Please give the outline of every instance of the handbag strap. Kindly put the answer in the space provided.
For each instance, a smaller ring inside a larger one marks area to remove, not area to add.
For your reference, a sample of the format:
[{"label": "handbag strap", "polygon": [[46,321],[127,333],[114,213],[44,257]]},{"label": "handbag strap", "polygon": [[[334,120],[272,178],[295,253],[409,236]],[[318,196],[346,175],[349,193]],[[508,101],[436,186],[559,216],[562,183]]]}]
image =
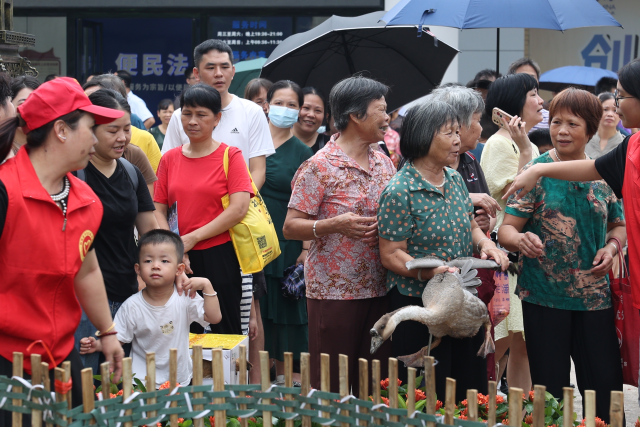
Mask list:
[{"label": "handbag strap", "polygon": [[612,237],[608,240],[614,240],[617,246],[617,254],[619,262],[619,273],[618,277],[621,278],[627,277],[629,276],[627,268],[622,253],[622,245],[620,240],[616,237]]},{"label": "handbag strap", "polygon": [[[229,152],[230,146],[227,146],[224,153],[223,158],[223,167],[226,179],[228,180],[229,157]],[[251,182],[252,187],[254,191],[254,197],[259,195],[258,194],[258,190],[254,182],[249,168],[246,164],[247,169]]]}]

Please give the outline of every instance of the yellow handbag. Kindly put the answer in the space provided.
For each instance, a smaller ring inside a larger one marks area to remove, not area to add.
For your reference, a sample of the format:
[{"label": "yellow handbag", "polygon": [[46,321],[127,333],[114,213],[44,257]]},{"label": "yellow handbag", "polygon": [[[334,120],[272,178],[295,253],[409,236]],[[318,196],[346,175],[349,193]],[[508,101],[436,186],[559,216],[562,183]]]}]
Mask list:
[{"label": "yellow handbag", "polygon": [[[244,274],[252,274],[263,270],[265,266],[278,257],[281,252],[278,239],[273,222],[255,184],[247,167],[255,196],[251,198],[248,212],[242,221],[229,230],[230,235],[240,266]],[[224,152],[223,163],[225,175],[228,180],[229,146]],[[230,204],[228,193],[221,198],[223,207],[226,210]]]}]

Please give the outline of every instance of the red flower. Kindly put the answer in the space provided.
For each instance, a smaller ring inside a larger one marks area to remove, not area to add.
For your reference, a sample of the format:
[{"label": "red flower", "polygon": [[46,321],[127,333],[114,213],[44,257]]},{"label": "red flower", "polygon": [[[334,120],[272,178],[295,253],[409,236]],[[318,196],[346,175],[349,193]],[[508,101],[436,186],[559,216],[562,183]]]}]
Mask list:
[{"label": "red flower", "polygon": [[529,401],[533,401],[534,399],[534,391],[529,391]]},{"label": "red flower", "polygon": [[[383,390],[387,390],[389,386],[389,378],[386,379],[381,381],[381,387]],[[403,382],[399,379],[397,379],[398,386],[400,386],[402,383]]]},{"label": "red flower", "polygon": [[460,414],[458,418],[462,420],[466,420],[468,419],[466,415]]},{"label": "red flower", "polygon": [[184,418],[178,418],[178,423],[183,423],[184,422]]},{"label": "red flower", "polygon": [[[416,389],[415,390],[415,401],[418,402],[426,399],[426,394],[420,390]],[[406,396],[407,400],[409,398],[408,393]]]},{"label": "red flower", "polygon": [[640,416],[636,421],[634,427],[640,427]]},{"label": "red flower", "polygon": [[382,396],[381,395],[381,399],[385,405],[389,406],[389,399]]},{"label": "red flower", "polygon": [[257,422],[256,418],[255,417],[251,417],[250,420],[255,423]]},{"label": "red flower", "polygon": [[436,405],[436,411],[442,408],[443,407],[443,403],[441,401],[437,400]]},{"label": "red flower", "polygon": [[531,425],[533,423],[533,419],[532,415],[529,415],[525,417],[524,422],[527,424]]},{"label": "red flower", "polygon": [[164,382],[162,385],[160,385],[158,389],[161,390],[165,389],[169,389],[170,385],[169,381]]},{"label": "red flower", "polygon": [[209,416],[210,425],[213,427],[215,424],[215,416]]},{"label": "red flower", "polygon": [[496,398],[496,402],[497,404],[501,404],[504,403],[504,399],[503,396],[499,395],[497,395]]},{"label": "red flower", "polygon": [[468,405],[468,403],[467,399],[466,399],[462,401],[461,404],[462,405],[465,407],[469,406]]},{"label": "red flower", "polygon": [[460,410],[460,415],[464,415],[466,417],[468,414],[468,409],[467,408],[463,409],[461,412]]},{"label": "red flower", "polygon": [[117,394],[117,396],[122,396],[123,394],[123,390],[119,390]]}]

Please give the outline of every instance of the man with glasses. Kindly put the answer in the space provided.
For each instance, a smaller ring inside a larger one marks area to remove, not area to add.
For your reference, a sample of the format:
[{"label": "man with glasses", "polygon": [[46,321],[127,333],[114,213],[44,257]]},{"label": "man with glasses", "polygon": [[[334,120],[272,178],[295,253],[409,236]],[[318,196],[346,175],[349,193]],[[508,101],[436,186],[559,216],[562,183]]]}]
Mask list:
[{"label": "man with glasses", "polygon": [[194,74],[193,68],[188,68],[185,73],[186,83],[190,86],[200,82],[199,78],[196,76]]}]

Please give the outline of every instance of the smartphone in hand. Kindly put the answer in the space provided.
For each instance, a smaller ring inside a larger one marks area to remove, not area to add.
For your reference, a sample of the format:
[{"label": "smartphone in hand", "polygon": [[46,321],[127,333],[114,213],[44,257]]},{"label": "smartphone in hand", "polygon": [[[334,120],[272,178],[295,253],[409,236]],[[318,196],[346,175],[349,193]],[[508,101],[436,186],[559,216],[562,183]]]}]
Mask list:
[{"label": "smartphone in hand", "polygon": [[502,128],[506,128],[506,126],[502,119],[502,118],[506,119],[507,123],[509,123],[513,117],[499,108],[495,107],[492,111],[492,121],[497,125]]}]

